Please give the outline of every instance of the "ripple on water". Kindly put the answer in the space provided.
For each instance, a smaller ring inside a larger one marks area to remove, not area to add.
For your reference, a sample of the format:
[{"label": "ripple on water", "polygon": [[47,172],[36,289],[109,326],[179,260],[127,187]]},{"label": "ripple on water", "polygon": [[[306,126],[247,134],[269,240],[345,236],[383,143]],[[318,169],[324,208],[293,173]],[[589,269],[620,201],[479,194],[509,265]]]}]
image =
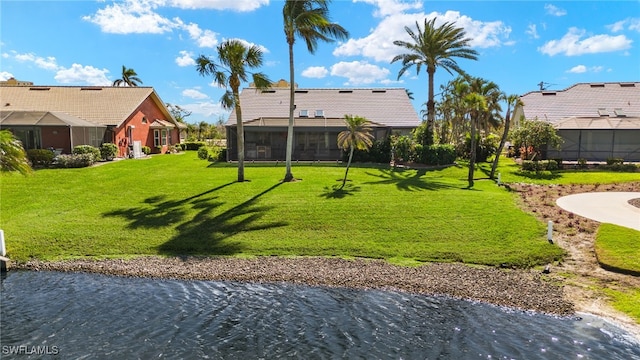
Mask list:
[{"label": "ripple on water", "polygon": [[255,358],[273,358],[288,357],[304,359],[361,358],[424,358],[463,359],[467,358],[534,359],[564,358],[607,359],[640,359],[640,345],[620,329],[597,318],[569,319],[517,311],[465,301],[385,291],[311,287],[283,284],[264,284],[120,278],[94,274],[75,274],[51,272],[11,272],[2,282],[1,308],[2,346],[56,346],[65,358]]}]

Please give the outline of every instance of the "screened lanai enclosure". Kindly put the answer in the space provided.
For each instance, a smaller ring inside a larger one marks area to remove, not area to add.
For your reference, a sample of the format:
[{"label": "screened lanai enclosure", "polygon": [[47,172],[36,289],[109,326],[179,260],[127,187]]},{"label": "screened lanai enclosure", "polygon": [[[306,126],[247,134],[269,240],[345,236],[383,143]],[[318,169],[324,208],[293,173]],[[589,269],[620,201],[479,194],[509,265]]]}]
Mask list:
[{"label": "screened lanai enclosure", "polygon": [[585,159],[589,161],[605,161],[611,158],[618,158],[628,162],[640,162],[640,118],[612,117],[603,117],[599,118],[568,118],[555,124],[558,134],[564,140],[559,150],[549,149],[547,153],[547,158],[559,158],[569,161],[574,161],[580,159]]},{"label": "screened lanai enclosure", "polygon": [[74,146],[81,145],[90,145],[99,147],[110,134],[107,130],[107,126],[95,124],[61,112],[25,111],[6,111],[0,113],[0,129],[6,129],[11,131],[17,139],[21,141],[25,149],[32,149],[49,148],[53,149],[58,153],[71,153]]}]

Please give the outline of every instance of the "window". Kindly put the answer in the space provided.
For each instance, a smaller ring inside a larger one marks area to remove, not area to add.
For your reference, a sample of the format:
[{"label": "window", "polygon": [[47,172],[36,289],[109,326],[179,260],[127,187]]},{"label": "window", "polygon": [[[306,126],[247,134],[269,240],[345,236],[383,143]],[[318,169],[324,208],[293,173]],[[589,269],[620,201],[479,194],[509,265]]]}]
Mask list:
[{"label": "window", "polygon": [[316,110],[315,113],[315,117],[323,117],[324,115],[324,111],[322,110]]},{"label": "window", "polygon": [[145,115],[142,119],[142,123],[145,124],[149,123],[148,122],[147,118]]},{"label": "window", "polygon": [[308,110],[300,110],[299,115],[301,117],[308,117]]},{"label": "window", "polygon": [[162,129],[161,132],[161,142],[163,146],[166,145],[167,145],[167,131],[166,129]]},{"label": "window", "polygon": [[154,129],[154,146],[156,147],[160,147],[161,142],[160,139],[160,130],[158,129]]}]

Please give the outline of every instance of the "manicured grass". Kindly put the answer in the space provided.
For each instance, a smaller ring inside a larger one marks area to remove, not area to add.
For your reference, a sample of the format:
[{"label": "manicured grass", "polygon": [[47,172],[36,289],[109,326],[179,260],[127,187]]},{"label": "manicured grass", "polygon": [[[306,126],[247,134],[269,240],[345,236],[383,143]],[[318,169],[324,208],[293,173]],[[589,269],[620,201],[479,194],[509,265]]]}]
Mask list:
[{"label": "manicured grass", "polygon": [[[501,182],[508,183],[554,184],[605,184],[625,182],[640,181],[640,172],[631,173],[629,172],[619,172],[599,170],[564,170],[552,172],[546,171],[537,174],[524,172],[520,171],[520,166],[511,158],[502,157],[499,162],[496,174],[501,173]],[[491,169],[491,163],[479,163],[480,170],[478,176],[483,173],[488,177]]]},{"label": "manicured grass", "polygon": [[610,296],[612,300],[612,304],[614,308],[628,315],[632,318],[640,325],[640,289],[631,288],[623,291],[617,291],[609,289],[605,289],[606,294]]},{"label": "manicured grass", "polygon": [[595,249],[598,260],[603,266],[620,271],[640,274],[640,231],[638,231],[624,227],[611,224],[601,224],[596,235],[595,245]]},{"label": "manicured grass", "polygon": [[199,160],[193,151],[185,154],[156,156],[143,160],[125,160],[85,169],[55,169],[39,170],[32,176],[2,175],[0,227],[5,231],[9,256],[16,260],[26,260],[33,257],[46,260],[79,257],[123,257],[135,255],[178,255],[182,254],[247,256],[270,255],[331,256],[382,258],[401,263],[413,263],[417,261],[452,261],[481,264],[525,267],[548,263],[560,258],[564,251],[546,241],[544,225],[518,208],[513,194],[489,181],[477,181],[474,190],[466,190],[466,168],[456,167],[434,170],[396,170],[386,167],[355,167],[350,170],[347,186],[341,191],[336,190],[344,173],[343,165],[294,165],[294,175],[302,181],[280,183],[285,171],[283,166],[247,164],[246,175],[249,182],[235,183],[237,168],[227,164],[215,165]]}]

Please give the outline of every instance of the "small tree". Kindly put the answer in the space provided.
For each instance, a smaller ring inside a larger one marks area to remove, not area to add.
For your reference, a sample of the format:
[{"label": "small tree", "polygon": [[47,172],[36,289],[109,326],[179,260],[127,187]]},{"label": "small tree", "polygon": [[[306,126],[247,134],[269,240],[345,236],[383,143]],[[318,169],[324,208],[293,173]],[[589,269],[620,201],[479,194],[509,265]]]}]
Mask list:
[{"label": "small tree", "polygon": [[533,149],[534,158],[541,155],[540,152],[544,146],[558,148],[563,140],[557,133],[556,129],[549,123],[545,121],[521,119],[519,126],[512,131],[510,136],[516,147],[524,148],[524,158],[528,160],[529,154],[529,147]]},{"label": "small tree", "polygon": [[6,130],[0,130],[0,171],[5,172],[16,171],[24,175],[31,173],[32,171],[28,158],[20,140],[16,139],[10,131]]},{"label": "small tree", "polygon": [[354,151],[356,148],[360,150],[368,150],[373,144],[373,136],[371,132],[370,122],[366,118],[358,116],[345,115],[345,122],[347,129],[338,134],[337,141],[339,147],[345,150],[349,149],[350,152],[344,178],[340,189],[343,189],[346,183],[349,169],[352,159]]}]

